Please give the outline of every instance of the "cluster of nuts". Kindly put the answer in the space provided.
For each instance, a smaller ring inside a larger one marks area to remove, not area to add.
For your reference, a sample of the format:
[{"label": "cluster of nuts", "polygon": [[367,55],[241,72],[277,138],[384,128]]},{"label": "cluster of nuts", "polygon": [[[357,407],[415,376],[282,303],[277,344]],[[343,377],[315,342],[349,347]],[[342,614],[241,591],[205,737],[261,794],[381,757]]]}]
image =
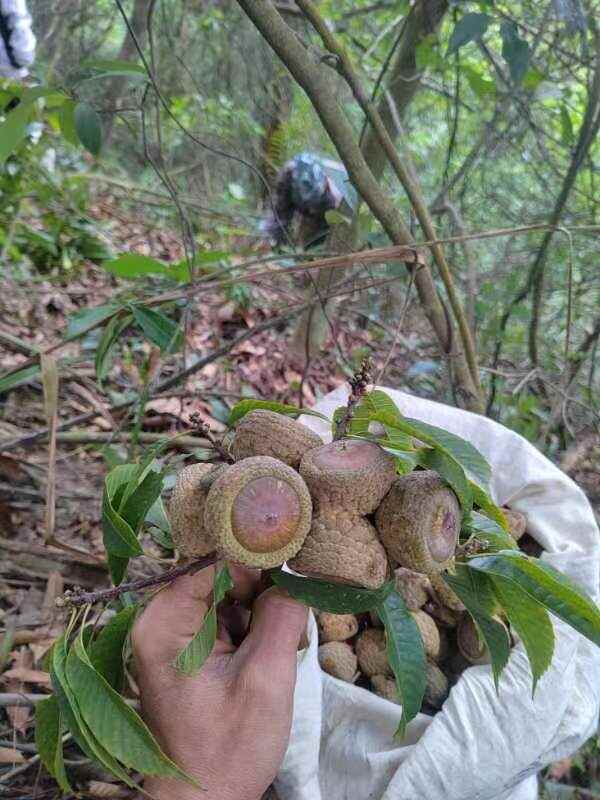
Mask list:
[{"label": "cluster of nuts", "polygon": [[[375,590],[392,577],[421,633],[427,658],[427,687],[424,710],[434,711],[442,706],[450,686],[467,665],[489,662],[489,655],[461,602],[441,576],[452,565],[461,526],[461,508],[455,495],[434,471],[418,471],[398,477],[394,459],[374,442],[360,439],[343,439],[327,444],[302,424],[268,410],[255,410],[246,415],[238,425],[230,448],[235,464],[194,464],[179,473],[170,504],[173,539],[183,557],[203,556],[216,550],[227,559],[246,566],[270,569],[286,561],[293,570],[306,576]],[[385,632],[376,614],[342,615],[319,613],[320,667],[336,678],[366,686],[382,697],[397,702],[395,683],[386,654]],[[517,540],[525,531],[525,518],[517,512],[507,512],[511,532]]]}]

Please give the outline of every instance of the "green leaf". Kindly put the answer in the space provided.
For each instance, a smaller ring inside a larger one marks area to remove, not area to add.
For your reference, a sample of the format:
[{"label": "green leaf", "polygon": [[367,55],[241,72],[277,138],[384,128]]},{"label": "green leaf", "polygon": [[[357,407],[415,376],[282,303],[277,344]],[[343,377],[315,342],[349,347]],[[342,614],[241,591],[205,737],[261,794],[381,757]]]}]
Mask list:
[{"label": "green leaf", "polygon": [[397,690],[402,706],[402,717],[397,733],[401,737],[405,736],[406,726],[419,712],[427,684],[425,651],[419,628],[400,595],[394,589],[377,608],[377,612],[384,625],[386,633],[386,652],[395,677]]},{"label": "green leaf", "polygon": [[[402,414],[392,399],[384,392],[380,390],[372,390],[364,396],[354,410],[353,416],[348,427],[349,432],[353,434],[368,434],[373,414],[380,412],[390,414],[397,420],[403,420]],[[411,437],[389,426],[383,425],[386,436],[385,440],[377,440],[382,447],[387,447],[402,451],[411,451],[415,449]]]},{"label": "green leaf", "polygon": [[100,387],[107,375],[112,361],[112,356],[119,337],[124,330],[131,324],[133,317],[130,313],[123,315],[115,315],[110,319],[105,328],[101,339],[96,349],[95,362],[95,370],[98,383]]},{"label": "green leaf", "polygon": [[5,393],[17,387],[27,383],[40,374],[41,370],[39,362],[38,363],[19,370],[0,379],[0,395]]},{"label": "green leaf", "polygon": [[480,508],[483,512],[497,523],[503,530],[508,531],[508,524],[505,516],[501,508],[494,503],[487,492],[474,482],[470,481],[470,486],[473,497],[474,504]]},{"label": "green leaf", "polygon": [[74,109],[74,123],[76,132],[83,146],[94,156],[98,156],[100,152],[102,143],[102,130],[100,118],[98,114],[90,104],[85,102],[78,102]]},{"label": "green leaf", "polygon": [[562,104],[560,108],[561,134],[561,141],[567,146],[573,145],[574,137],[574,131],[572,121],[568,110],[565,104]]},{"label": "green leaf", "polygon": [[81,632],[67,656],[66,673],[69,685],[76,696],[81,716],[101,746],[124,766],[147,775],[153,775],[183,780],[196,786],[195,781],[183,771],[163,753],[150,731],[139,716],[94,668],[85,650]]},{"label": "green leaf", "polygon": [[149,471],[134,492],[130,495],[121,511],[121,515],[128,523],[134,532],[136,532],[150,510],[160,496],[162,490],[164,479],[164,472],[159,472]]},{"label": "green leaf", "polygon": [[31,106],[21,102],[17,107],[8,114],[4,122],[0,123],[0,165],[3,164],[8,157],[18,146],[25,137],[27,132],[27,126],[29,122],[31,114]]},{"label": "green leaf", "polygon": [[73,100],[68,100],[60,107],[58,114],[58,120],[61,132],[67,142],[75,146],[79,146],[80,142],[75,125],[75,117],[74,115],[76,104]]},{"label": "green leaf", "polygon": [[88,648],[90,661],[94,667],[116,691],[121,692],[124,674],[123,663],[123,651],[126,640],[135,618],[138,609],[136,605],[131,605],[117,613],[100,632]]},{"label": "green leaf", "polygon": [[142,330],[147,339],[160,348],[164,352],[174,352],[179,349],[183,343],[183,338],[182,331],[179,325],[161,313],[142,306],[132,306],[131,308],[136,322]]},{"label": "green leaf", "polygon": [[343,585],[330,583],[320,580],[300,577],[279,569],[269,573],[275,584],[285,589],[292,597],[306,605],[314,607],[320,610],[336,614],[357,613],[365,612],[373,609],[384,602],[386,598],[394,589],[394,583],[390,582],[376,590],[361,589]]},{"label": "green leaf", "polygon": [[554,650],[554,631],[548,613],[545,608],[536,601],[532,600],[530,596],[516,584],[509,580],[495,576],[491,579],[495,595],[511,625],[522,640],[531,667],[533,678],[533,695],[539,678],[550,666]]},{"label": "green leaf", "polygon": [[471,570],[470,565],[462,564],[457,564],[456,573],[452,575],[445,573],[443,577],[445,581],[459,597],[472,617],[479,633],[486,645],[490,653],[494,680],[497,691],[501,674],[508,661],[510,653],[510,641],[505,627],[492,617],[500,610],[490,579]]},{"label": "green leaf", "polygon": [[125,253],[113,260],[103,262],[102,267],[113,274],[119,277],[131,279],[150,274],[170,275],[170,266],[165,263],[151,257],[134,253]]},{"label": "green leaf", "polygon": [[215,578],[213,589],[213,603],[206,615],[201,627],[188,644],[178,655],[175,662],[175,667],[182,673],[189,677],[195,675],[201,668],[212,651],[216,640],[217,630],[217,606],[222,601],[226,594],[234,585],[226,565],[220,569]]},{"label": "green leaf", "polygon": [[304,414],[318,417],[325,420],[329,423],[329,419],[324,415],[311,409],[302,409],[295,406],[276,402],[256,399],[246,399],[237,403],[231,410],[227,425],[231,427],[248,413],[253,410],[258,409],[270,410],[288,416],[297,417]]},{"label": "green leaf", "polygon": [[520,83],[526,74],[529,64],[529,59],[530,51],[529,44],[524,39],[520,38],[517,24],[512,21],[504,21],[501,25],[500,29],[502,40],[502,55],[509,67],[510,74],[513,81],[516,84]]},{"label": "green leaf", "polygon": [[40,758],[50,775],[55,778],[61,789],[66,793],[72,792],[64,767],[62,739],[62,730],[61,717],[57,698],[52,696],[37,703],[35,711],[36,726],[35,731],[35,742]]},{"label": "green leaf", "polygon": [[427,469],[434,470],[452,489],[457,496],[464,515],[468,515],[472,508],[473,500],[471,490],[464,471],[461,465],[451,456],[438,450],[425,448],[419,451],[420,455],[420,464]]},{"label": "green leaf", "polygon": [[447,56],[455,52],[461,47],[474,40],[482,37],[491,22],[491,18],[486,13],[468,12],[457,23],[451,35],[448,47]]},{"label": "green leaf", "polygon": [[518,585],[531,597],[596,645],[600,646],[600,610],[590,597],[579,587],[563,574],[539,560],[514,551],[505,551],[497,554],[477,557],[470,560],[469,567],[480,572],[510,580]]},{"label": "green leaf", "polygon": [[122,516],[114,509],[109,492],[105,484],[102,506],[102,525],[104,545],[108,554],[126,558],[142,555],[143,551],[132,528]]},{"label": "green leaf", "polygon": [[116,586],[121,583],[125,576],[129,562],[129,557],[124,558],[110,554],[107,555],[107,561],[109,568],[110,575],[112,583]]},{"label": "green leaf", "polygon": [[68,320],[67,330],[65,336],[65,341],[70,341],[80,337],[93,328],[119,311],[119,306],[112,304],[107,304],[84,309],[71,315]]},{"label": "green leaf", "polygon": [[497,522],[478,512],[473,512],[469,520],[465,526],[465,531],[470,535],[475,536],[478,540],[487,542],[489,551],[501,551],[509,549],[518,549],[518,545],[510,534],[505,531]]},{"label": "green leaf", "polygon": [[483,99],[488,96],[495,94],[496,90],[496,87],[494,82],[483,77],[477,70],[465,64],[462,68],[471,89],[477,96],[478,98]]}]

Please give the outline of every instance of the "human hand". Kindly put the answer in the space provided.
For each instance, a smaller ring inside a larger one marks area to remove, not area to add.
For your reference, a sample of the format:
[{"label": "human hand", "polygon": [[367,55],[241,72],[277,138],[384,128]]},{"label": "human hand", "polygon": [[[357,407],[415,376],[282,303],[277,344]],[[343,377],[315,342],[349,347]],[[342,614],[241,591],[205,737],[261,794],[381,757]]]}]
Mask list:
[{"label": "human hand", "polygon": [[[307,609],[278,589],[269,589],[254,601],[248,634],[236,650],[230,634],[232,615],[220,615],[218,638],[212,653],[196,676],[190,678],[178,673],[172,665],[177,655],[197,631],[209,605],[208,597],[212,588],[215,569],[211,567],[193,576],[183,576],[156,595],[134,626],[132,640],[144,718],[165,752],[203,786],[201,791],[179,781],[151,778],[145,781],[145,789],[158,800],[259,800],[277,773],[286,750],[291,725],[298,647],[307,625]],[[247,572],[233,569],[238,595],[252,596],[253,583]]]}]

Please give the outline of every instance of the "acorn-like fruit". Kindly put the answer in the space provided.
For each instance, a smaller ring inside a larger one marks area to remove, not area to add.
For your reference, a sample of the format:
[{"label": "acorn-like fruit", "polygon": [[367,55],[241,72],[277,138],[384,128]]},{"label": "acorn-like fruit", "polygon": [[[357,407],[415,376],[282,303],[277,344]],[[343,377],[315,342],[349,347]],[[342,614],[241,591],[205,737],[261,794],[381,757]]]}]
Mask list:
[{"label": "acorn-like fruit", "polygon": [[302,547],[296,556],[289,560],[289,566],[294,570],[309,577],[366,588],[377,589],[385,582],[387,575],[387,558],[374,527],[368,520],[353,513],[332,509],[313,516],[311,528]]},{"label": "acorn-like fruit", "polygon": [[385,633],[382,629],[372,628],[362,632],[358,638],[355,646],[359,667],[362,673],[370,678],[375,675],[384,675],[391,676],[393,673],[387,657]]},{"label": "acorn-like fruit", "polygon": [[230,451],[236,461],[255,456],[269,456],[277,459],[297,470],[303,455],[308,451],[323,445],[322,439],[318,435],[302,424],[286,416],[268,410],[256,409],[245,415],[237,425]]},{"label": "acorn-like fruit", "polygon": [[435,663],[428,661],[426,667],[426,672],[427,684],[424,696],[424,702],[435,709],[440,709],[448,696],[449,688],[449,682],[445,675]]},{"label": "acorn-like fruit", "polygon": [[282,462],[267,456],[246,458],[230,466],[216,477],[206,499],[204,520],[206,529],[213,532],[218,551],[227,559],[246,566],[264,569],[280,565],[296,554],[303,544],[311,525],[312,503],[307,487],[297,472]]},{"label": "acorn-like fruit", "polygon": [[318,658],[321,668],[330,675],[346,682],[353,683],[357,675],[357,658],[350,645],[345,642],[333,641],[321,645],[318,649]]},{"label": "acorn-like fruit", "polygon": [[442,654],[442,642],[439,630],[434,620],[425,612],[421,610],[411,612],[411,615],[416,623],[422,639],[426,655],[429,659],[436,661],[439,660]]},{"label": "acorn-like fruit", "polygon": [[411,570],[404,567],[398,567],[394,572],[395,589],[401,596],[409,610],[414,611],[420,609],[428,602],[431,590],[431,586],[430,579],[425,575]]},{"label": "acorn-like fruit", "polygon": [[375,521],[382,542],[390,558],[406,568],[429,575],[447,568],[453,557],[459,536],[461,521],[460,505],[455,495],[434,471],[417,471],[410,474],[397,478],[376,512]]},{"label": "acorn-like fruit", "polygon": [[470,614],[464,613],[461,618],[457,627],[457,645],[460,653],[471,665],[487,664],[491,663],[491,657],[488,648],[480,636],[476,626]]},{"label": "acorn-like fruit", "polygon": [[463,612],[465,607],[461,600],[446,582],[440,573],[432,573],[429,577],[434,596],[438,604],[455,611]]},{"label": "acorn-like fruit", "polygon": [[399,705],[401,704],[399,698],[395,680],[385,675],[378,674],[371,676],[370,680],[373,692],[380,697]]},{"label": "acorn-like fruit", "polygon": [[358,630],[358,619],[352,614],[335,614],[327,612],[320,612],[317,617],[317,621],[319,632],[319,638],[322,643],[334,641],[344,641],[354,636]]},{"label": "acorn-like fruit", "polygon": [[228,468],[223,464],[196,463],[185,467],[178,474],[169,505],[169,512],[172,536],[175,545],[182,555],[191,558],[204,556],[214,551],[216,546],[212,530],[204,525],[204,514],[206,499],[213,482],[219,474]]},{"label": "acorn-like fruit", "polygon": [[517,541],[520,540],[526,531],[527,523],[526,517],[520,512],[505,508],[501,508],[507,521],[510,535]]},{"label": "acorn-like fruit", "polygon": [[308,451],[301,460],[299,470],[307,485],[315,504],[315,509],[318,513],[323,509],[341,509],[364,516],[374,511],[388,491],[396,475],[395,460],[378,445],[370,441],[359,439],[341,439]]}]

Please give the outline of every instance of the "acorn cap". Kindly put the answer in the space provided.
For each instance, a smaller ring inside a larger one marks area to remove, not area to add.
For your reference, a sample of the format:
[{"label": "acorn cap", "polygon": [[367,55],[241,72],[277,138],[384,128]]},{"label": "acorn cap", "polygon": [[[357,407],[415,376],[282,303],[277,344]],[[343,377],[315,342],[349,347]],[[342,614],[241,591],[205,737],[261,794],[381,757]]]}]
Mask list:
[{"label": "acorn cap", "polygon": [[311,524],[312,506],[308,489],[298,474],[286,464],[265,455],[239,461],[217,476],[208,494],[205,510],[205,528],[213,531],[217,549],[225,558],[243,565],[265,569],[280,565],[297,553],[305,539]]},{"label": "acorn cap", "polygon": [[362,632],[356,641],[355,647],[358,660],[359,667],[362,673],[370,678],[374,675],[387,675],[391,676],[393,673],[387,657],[385,633],[382,629],[372,628]]},{"label": "acorn cap", "polygon": [[432,573],[429,577],[435,600],[440,604],[454,611],[464,611],[465,607],[461,600],[446,582],[440,573]]},{"label": "acorn cap", "polygon": [[338,615],[327,612],[320,612],[317,617],[317,621],[319,632],[319,639],[322,643],[333,641],[344,641],[354,636],[358,630],[358,619],[352,614],[342,614]]},{"label": "acorn cap", "polygon": [[275,458],[297,470],[302,456],[308,451],[323,445],[322,439],[318,435],[302,424],[284,415],[267,410],[257,409],[245,415],[237,425],[230,451],[236,461],[255,456],[269,456]]},{"label": "acorn cap", "polygon": [[527,526],[527,518],[520,512],[505,508],[501,508],[507,521],[510,535],[517,541],[525,534]]},{"label": "acorn cap", "polygon": [[207,555],[217,549],[212,530],[204,526],[204,512],[207,495],[213,482],[222,471],[227,469],[226,465],[220,464],[196,463],[186,467],[178,473],[169,504],[169,514],[173,542],[182,555],[188,557],[197,557]]},{"label": "acorn cap", "polygon": [[434,620],[425,612],[421,610],[411,612],[411,615],[415,621],[421,635],[425,651],[427,657],[435,661],[439,659],[442,654],[442,643],[440,633]]},{"label": "acorn cap", "polygon": [[375,510],[389,489],[396,475],[395,460],[377,444],[363,439],[342,439],[316,448],[305,453],[300,463],[300,473],[307,483],[317,511],[321,509],[342,509],[364,515],[371,513]]},{"label": "acorn cap", "polygon": [[476,626],[470,614],[465,612],[462,616],[457,627],[457,644],[460,654],[471,664],[475,665],[491,663],[491,657],[488,649],[483,640],[480,636]]},{"label": "acorn cap", "polygon": [[357,658],[353,650],[346,642],[333,641],[321,645],[318,649],[318,658],[321,668],[330,675],[346,682],[353,683],[357,675]]},{"label": "acorn cap", "polygon": [[401,565],[418,572],[429,574],[443,570],[451,563],[457,545],[461,522],[461,510],[456,496],[434,471],[417,471],[410,474],[397,478],[376,512],[375,521],[382,542],[390,558]]},{"label": "acorn cap", "polygon": [[400,594],[408,609],[412,611],[422,608],[428,602],[431,585],[429,578],[425,575],[411,570],[404,567],[400,567],[394,570],[394,578],[396,591]]},{"label": "acorn cap", "polygon": [[373,589],[379,588],[385,581],[387,576],[387,559],[374,527],[365,519],[354,513],[332,510],[313,516],[309,534],[297,555],[289,561],[289,566],[296,571],[309,577]]}]

